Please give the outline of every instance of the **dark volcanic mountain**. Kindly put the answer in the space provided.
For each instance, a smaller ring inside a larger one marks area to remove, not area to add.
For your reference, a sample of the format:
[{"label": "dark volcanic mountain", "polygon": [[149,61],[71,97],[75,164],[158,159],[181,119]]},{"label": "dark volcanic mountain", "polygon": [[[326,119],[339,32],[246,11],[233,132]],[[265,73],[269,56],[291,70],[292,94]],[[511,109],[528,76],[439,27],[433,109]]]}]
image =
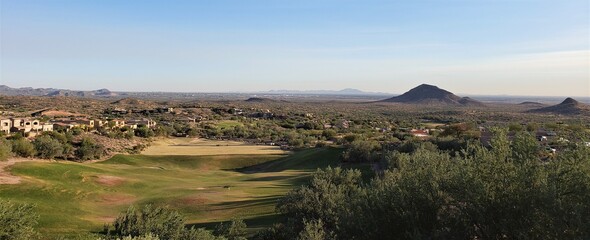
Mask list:
[{"label": "dark volcanic mountain", "polygon": [[473,106],[483,106],[483,103],[467,97],[462,98],[450,92],[432,85],[424,84],[418,86],[399,96],[398,96],[383,100],[380,102],[394,102],[414,104],[446,104],[450,105]]},{"label": "dark volcanic mountain", "polygon": [[527,112],[542,113],[550,113],[566,115],[590,115],[590,105],[583,104],[572,98],[566,98],[562,103],[552,106],[534,109]]}]

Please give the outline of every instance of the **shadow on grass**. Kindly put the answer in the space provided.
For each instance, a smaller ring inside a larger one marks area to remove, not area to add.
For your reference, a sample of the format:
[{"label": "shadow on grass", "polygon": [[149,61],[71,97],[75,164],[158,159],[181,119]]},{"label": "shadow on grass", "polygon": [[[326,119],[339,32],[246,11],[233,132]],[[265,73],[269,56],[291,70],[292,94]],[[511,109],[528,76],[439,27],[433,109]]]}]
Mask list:
[{"label": "shadow on grass", "polygon": [[288,170],[292,170],[312,172],[320,168],[324,168],[330,166],[339,166],[339,159],[344,149],[332,147],[326,147],[324,148],[319,148],[307,149],[298,151],[291,155],[285,157],[255,165],[236,169],[236,171],[247,174],[266,172],[279,172]]},{"label": "shadow on grass", "polygon": [[[243,219],[247,226],[248,230],[248,235],[252,236],[258,231],[267,228],[272,227],[273,224],[282,222],[285,218],[279,214],[273,214],[271,215],[266,215],[258,216],[250,218],[245,218]],[[201,223],[191,224],[187,225],[187,227],[204,228],[210,230],[215,230],[217,226],[218,226],[222,223],[226,223],[232,220],[226,221],[221,221]]]},{"label": "shadow on grass", "polygon": [[272,206],[276,205],[277,201],[283,196],[280,195],[275,195],[271,196],[268,196],[247,200],[238,201],[224,202],[209,205],[211,206],[216,210],[232,210],[244,208],[249,207],[254,207],[266,205],[272,205]]}]

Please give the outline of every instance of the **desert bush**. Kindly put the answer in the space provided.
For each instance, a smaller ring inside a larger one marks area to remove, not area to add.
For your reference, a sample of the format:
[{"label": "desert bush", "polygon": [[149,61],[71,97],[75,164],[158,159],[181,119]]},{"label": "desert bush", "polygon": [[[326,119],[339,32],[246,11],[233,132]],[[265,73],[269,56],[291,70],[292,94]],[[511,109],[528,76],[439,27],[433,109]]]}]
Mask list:
[{"label": "desert bush", "polygon": [[41,136],[36,138],[33,142],[33,144],[37,153],[37,154],[40,158],[51,159],[55,158],[56,157],[62,156],[64,149],[62,144],[57,140],[48,136]]},{"label": "desert bush", "polygon": [[0,199],[0,239],[5,240],[21,240],[38,239],[39,235],[33,227],[37,224],[38,216],[34,210],[34,206],[29,204],[20,204]]},{"label": "desert bush", "polygon": [[[328,234],[334,239],[587,239],[590,234],[590,148],[580,145],[571,145],[561,151],[555,160],[545,162],[539,159],[536,140],[529,133],[521,132],[509,141],[504,130],[495,130],[490,149],[485,148],[479,144],[471,143],[458,154],[454,155],[422,146],[411,153],[388,154],[390,168],[367,184],[362,183],[360,173],[351,170],[333,169],[320,170],[314,174],[310,183],[288,193],[277,205],[278,211],[286,216],[287,220],[282,228],[295,233],[281,239],[295,239],[299,236],[315,236],[319,238]],[[263,232],[268,235],[282,236],[271,229]]]},{"label": "desert bush", "polygon": [[5,139],[1,138],[0,139],[0,161],[4,161],[8,159],[8,158],[12,156],[12,147],[9,141]]},{"label": "desert bush", "polygon": [[12,149],[13,153],[20,157],[33,157],[35,154],[35,149],[32,143],[26,139],[24,138],[20,138],[12,140]]},{"label": "desert bush", "polygon": [[205,240],[224,239],[216,237],[210,232],[203,229],[185,228],[185,220],[179,212],[165,207],[158,207],[146,204],[143,208],[136,208],[132,205],[124,212],[119,215],[112,225],[114,229],[107,229],[108,236],[118,237],[138,237],[153,236],[163,240],[182,240],[203,239]]},{"label": "desert bush", "polygon": [[103,156],[105,151],[103,146],[97,143],[93,140],[89,138],[83,138],[78,148],[75,150],[75,154],[78,159],[83,160],[97,159]]}]

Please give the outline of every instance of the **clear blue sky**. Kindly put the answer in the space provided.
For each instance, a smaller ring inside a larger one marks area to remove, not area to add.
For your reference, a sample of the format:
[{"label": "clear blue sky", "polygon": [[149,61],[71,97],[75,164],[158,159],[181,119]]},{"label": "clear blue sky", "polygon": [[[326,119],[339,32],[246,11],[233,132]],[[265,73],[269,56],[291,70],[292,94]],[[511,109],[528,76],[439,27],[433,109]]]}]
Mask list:
[{"label": "clear blue sky", "polygon": [[206,1],[101,0],[97,1],[62,0],[0,0],[1,13],[0,60],[0,84],[16,87],[51,87],[87,90],[102,88],[130,91],[217,91],[249,91],[279,89],[328,89],[357,88],[361,90],[400,93],[422,83],[434,84],[457,93],[487,94],[575,96],[590,96],[590,8],[588,0],[468,0],[348,1],[344,0]]}]

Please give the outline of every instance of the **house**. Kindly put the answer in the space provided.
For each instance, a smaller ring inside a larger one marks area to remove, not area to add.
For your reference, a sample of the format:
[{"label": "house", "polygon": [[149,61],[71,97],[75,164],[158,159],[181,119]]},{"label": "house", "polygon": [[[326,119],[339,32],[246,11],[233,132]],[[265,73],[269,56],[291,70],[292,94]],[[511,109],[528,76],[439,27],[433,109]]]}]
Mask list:
[{"label": "house", "polygon": [[108,123],[105,119],[104,121],[102,120],[95,120],[95,124],[94,125],[99,127],[103,127],[104,125]]},{"label": "house", "polygon": [[182,117],[175,120],[178,122],[181,122],[190,124],[198,122],[196,118],[186,117]]},{"label": "house", "polygon": [[347,120],[342,120],[338,121],[335,125],[335,127],[342,129],[348,129],[350,125],[350,122]]},{"label": "house", "polygon": [[159,107],[161,108],[156,108],[156,111],[164,113],[170,113],[174,111],[174,108],[168,107]]},{"label": "house", "polygon": [[136,119],[128,120],[126,125],[129,126],[135,125],[136,126],[132,129],[136,129],[138,127],[144,126],[150,128],[152,128],[156,126],[156,122],[150,119],[144,118],[140,119]]},{"label": "house", "polygon": [[85,119],[75,119],[74,122],[78,123],[79,126],[83,128],[94,128],[95,126],[95,120]]},{"label": "house", "polygon": [[90,129],[95,127],[95,120],[88,119],[82,118],[84,119],[58,119],[52,120],[52,124],[57,128],[71,129],[75,127],[77,127],[85,129]]},{"label": "house", "polygon": [[120,128],[124,126],[125,126],[125,121],[123,120],[117,119],[113,119],[108,121],[110,127],[111,126],[115,128]]},{"label": "house", "polygon": [[411,131],[410,129],[410,134],[415,137],[422,138],[427,138],[431,135],[429,135],[429,131],[427,128],[426,130],[412,129]]},{"label": "house", "polygon": [[42,127],[41,131],[45,132],[52,131],[54,130],[53,125],[54,124],[48,123],[42,123],[41,126]]},{"label": "house", "polygon": [[12,126],[11,131],[16,132],[28,133],[28,132],[41,130],[42,128],[40,123],[39,120],[37,120],[26,118],[12,118]]},{"label": "house", "polygon": [[6,134],[10,134],[10,133],[12,126],[12,121],[9,119],[0,119],[0,131]]},{"label": "house", "polygon": [[78,127],[80,126],[76,123],[71,121],[53,121],[52,124],[52,128],[55,129],[64,129],[67,131],[68,131],[73,128]]},{"label": "house", "polygon": [[0,120],[0,130],[5,133],[18,132],[24,133],[28,133],[33,131],[37,132],[42,131],[53,131],[53,126],[49,127],[47,123],[41,123],[39,120],[26,118],[13,118],[9,119],[4,119]]}]

